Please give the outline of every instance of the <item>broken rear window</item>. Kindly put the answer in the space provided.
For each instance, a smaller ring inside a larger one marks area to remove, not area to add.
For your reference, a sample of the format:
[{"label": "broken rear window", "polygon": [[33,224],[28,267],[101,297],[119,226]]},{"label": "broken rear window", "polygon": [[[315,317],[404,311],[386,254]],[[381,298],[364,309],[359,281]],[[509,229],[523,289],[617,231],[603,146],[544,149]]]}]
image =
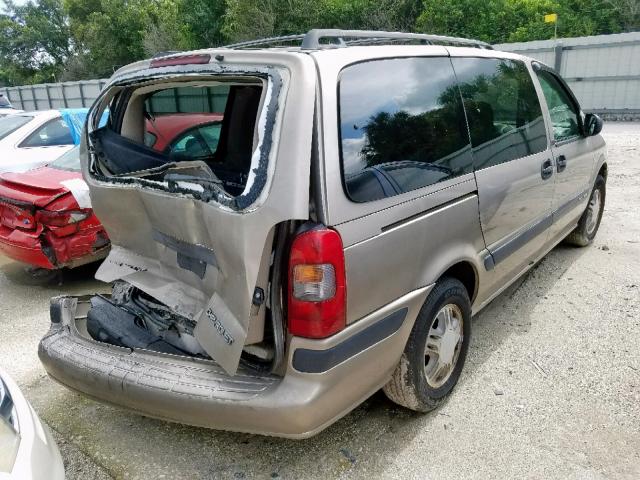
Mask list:
[{"label": "broken rear window", "polygon": [[136,178],[181,193],[192,193],[205,200],[215,199],[234,207],[233,200],[247,190],[261,159],[258,153],[261,137],[258,127],[260,115],[265,110],[268,82],[265,78],[247,77],[241,79],[206,81],[184,81],[166,80],[153,84],[146,83],[140,86],[120,89],[109,103],[110,119],[106,127],[91,131],[90,137],[95,157],[92,172],[107,178]]}]

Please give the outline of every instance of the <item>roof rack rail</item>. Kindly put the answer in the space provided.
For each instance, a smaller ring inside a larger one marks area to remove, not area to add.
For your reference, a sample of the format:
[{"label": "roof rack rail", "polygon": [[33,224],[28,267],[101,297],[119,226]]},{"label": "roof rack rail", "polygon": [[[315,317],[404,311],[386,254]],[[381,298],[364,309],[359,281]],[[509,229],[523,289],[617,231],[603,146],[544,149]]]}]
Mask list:
[{"label": "roof rack rail", "polygon": [[[490,44],[476,40],[472,40],[464,38],[425,34],[397,32],[355,30],[325,29],[315,29],[309,31],[304,37],[301,47],[303,49],[317,49],[323,47],[321,39],[336,39],[343,42],[347,45],[351,44],[382,43],[386,40],[397,41],[419,41],[425,44],[435,44],[458,45],[470,46],[478,48],[491,48]],[[357,40],[345,41],[345,38]]]},{"label": "roof rack rail", "polygon": [[[399,32],[329,29],[313,29],[305,34],[283,36],[267,38],[226,45],[225,48],[243,48],[276,46],[293,42],[299,42],[301,50],[314,50],[326,48],[337,48],[349,46],[372,44],[397,43],[409,41],[418,41],[423,44],[432,45],[442,45],[465,46],[487,49],[492,49],[491,45],[481,41],[463,38],[437,35]],[[324,39],[334,40],[329,43],[322,43]]]},{"label": "roof rack rail", "polygon": [[224,48],[245,48],[250,47],[271,46],[283,43],[288,43],[296,41],[304,41],[305,35],[303,34],[299,34],[295,35],[281,36],[240,42],[224,46]]}]

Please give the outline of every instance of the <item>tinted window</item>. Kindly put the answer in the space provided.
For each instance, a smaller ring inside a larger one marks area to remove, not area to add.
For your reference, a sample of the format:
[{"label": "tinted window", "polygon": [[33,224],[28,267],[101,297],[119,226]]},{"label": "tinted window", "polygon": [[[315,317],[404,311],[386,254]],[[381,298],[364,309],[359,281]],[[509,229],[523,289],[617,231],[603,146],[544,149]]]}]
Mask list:
[{"label": "tinted window", "polygon": [[33,120],[32,116],[12,115],[0,119],[0,140],[6,137],[24,125]]},{"label": "tinted window", "polygon": [[346,192],[352,200],[361,202],[379,199],[424,187],[472,171],[472,163],[468,135],[459,91],[456,84],[449,58],[407,58],[371,61],[347,67],[341,74],[339,89],[341,156]]},{"label": "tinted window", "polygon": [[11,104],[9,100],[5,97],[1,95],[0,96],[0,108],[11,108]]},{"label": "tinted window", "polygon": [[474,155],[474,164],[476,169],[481,169],[544,151],[547,147],[546,130],[539,101],[532,80],[524,63],[510,60],[483,58],[452,58],[462,95],[469,125]]},{"label": "tinted window", "polygon": [[146,131],[144,134],[144,145],[150,148],[153,148],[157,140],[157,136],[153,133]]},{"label": "tinted window", "polygon": [[27,138],[19,147],[40,147],[66,145],[73,145],[74,143],[69,126],[61,118],[50,121],[38,129]]},{"label": "tinted window", "polygon": [[578,110],[568,94],[555,75],[543,70],[537,72],[550,114],[555,139],[559,141],[575,137],[580,134]]},{"label": "tinted window", "polygon": [[213,124],[198,126],[181,135],[172,145],[169,153],[175,155],[193,160],[212,156],[216,151],[219,140],[221,127],[221,123],[218,122]]},{"label": "tinted window", "polygon": [[79,153],[79,146],[77,146],[62,155],[57,159],[49,164],[50,167],[53,167],[58,169],[76,171],[80,171],[81,167]]},{"label": "tinted window", "polygon": [[348,188],[351,199],[357,202],[364,202],[384,198],[395,194],[389,185],[385,181],[384,177],[377,175],[375,169],[367,169],[354,173],[345,175],[345,182]]}]

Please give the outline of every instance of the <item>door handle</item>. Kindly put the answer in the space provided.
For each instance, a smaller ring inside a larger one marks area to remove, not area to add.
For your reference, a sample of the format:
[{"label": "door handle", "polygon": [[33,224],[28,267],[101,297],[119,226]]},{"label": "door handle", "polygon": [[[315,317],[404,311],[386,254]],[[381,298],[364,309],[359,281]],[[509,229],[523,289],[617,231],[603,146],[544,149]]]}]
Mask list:
[{"label": "door handle", "polygon": [[541,176],[543,180],[545,180],[549,178],[553,175],[553,165],[551,160],[549,159],[548,159],[543,162],[541,169]]},{"label": "door handle", "polygon": [[557,173],[558,172],[559,173],[565,170],[567,165],[567,160],[565,156],[561,155],[556,158]]}]

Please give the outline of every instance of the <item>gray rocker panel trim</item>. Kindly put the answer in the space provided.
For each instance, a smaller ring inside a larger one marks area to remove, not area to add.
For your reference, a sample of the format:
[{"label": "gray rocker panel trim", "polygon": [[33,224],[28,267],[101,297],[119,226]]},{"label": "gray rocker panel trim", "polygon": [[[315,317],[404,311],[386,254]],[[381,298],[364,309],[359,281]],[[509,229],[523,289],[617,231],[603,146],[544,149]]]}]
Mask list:
[{"label": "gray rocker panel trim", "polygon": [[296,349],[293,355],[292,365],[296,370],[306,373],[323,373],[391,335],[401,328],[409,309],[405,307],[392,313],[386,317],[338,344],[326,350]]}]

